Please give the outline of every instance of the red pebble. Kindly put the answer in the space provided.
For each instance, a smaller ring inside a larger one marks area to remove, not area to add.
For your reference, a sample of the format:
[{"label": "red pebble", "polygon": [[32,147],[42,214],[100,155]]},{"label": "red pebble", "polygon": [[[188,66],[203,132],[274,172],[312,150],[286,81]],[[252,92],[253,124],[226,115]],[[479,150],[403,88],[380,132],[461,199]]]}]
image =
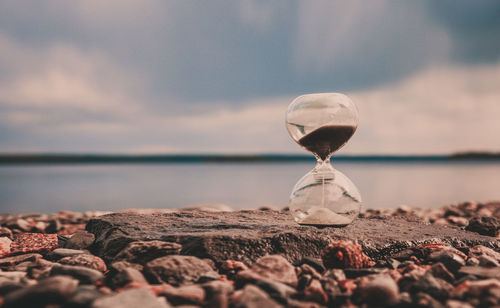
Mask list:
[{"label": "red pebble", "polygon": [[26,233],[21,234],[17,234],[12,242],[11,247],[11,253],[22,253],[39,252],[44,253],[49,252],[59,247],[57,234]]},{"label": "red pebble", "polygon": [[322,258],[324,265],[328,268],[362,268],[374,266],[374,262],[370,260],[370,258],[363,253],[361,246],[351,241],[344,240],[332,241],[323,251],[322,254]]}]

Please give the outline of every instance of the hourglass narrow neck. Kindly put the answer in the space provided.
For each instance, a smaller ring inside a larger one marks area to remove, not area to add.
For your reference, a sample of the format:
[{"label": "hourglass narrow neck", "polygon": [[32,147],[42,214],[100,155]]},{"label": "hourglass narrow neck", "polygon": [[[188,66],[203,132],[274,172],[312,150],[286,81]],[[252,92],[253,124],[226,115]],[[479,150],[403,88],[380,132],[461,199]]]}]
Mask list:
[{"label": "hourglass narrow neck", "polygon": [[316,170],[318,172],[328,172],[333,170],[333,168],[330,162],[330,156],[323,160],[322,160],[319,158],[317,158],[316,166],[315,166],[314,170]]}]

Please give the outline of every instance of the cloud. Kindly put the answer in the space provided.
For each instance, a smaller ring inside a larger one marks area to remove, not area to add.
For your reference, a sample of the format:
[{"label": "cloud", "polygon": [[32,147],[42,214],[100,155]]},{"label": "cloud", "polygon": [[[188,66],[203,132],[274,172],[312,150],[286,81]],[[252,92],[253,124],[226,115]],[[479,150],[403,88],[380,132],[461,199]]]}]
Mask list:
[{"label": "cloud", "polygon": [[473,67],[436,67],[424,70],[395,84],[373,90],[350,93],[360,108],[361,120],[357,135],[353,139],[349,149],[354,152],[395,153],[447,153],[455,151],[478,150],[487,150],[496,151],[500,150],[500,140],[497,133],[500,129],[500,124],[497,119],[500,109],[500,63],[493,65],[485,65]]},{"label": "cloud", "polygon": [[[120,68],[113,65],[111,59],[98,52],[84,52],[69,45],[56,45],[49,48],[32,49],[10,39],[5,36],[0,36],[0,51],[4,57],[0,61],[0,68],[10,69],[10,75],[4,76],[0,86],[0,107],[2,111],[2,123],[24,128],[35,125],[37,130],[50,129],[60,129],[67,125],[80,125],[84,127],[90,122],[101,122],[101,126],[111,126],[109,122],[118,117],[122,120],[131,116],[143,108],[133,97],[140,92],[141,86],[140,81],[130,76]],[[29,69],[24,68],[28,63]]]}]

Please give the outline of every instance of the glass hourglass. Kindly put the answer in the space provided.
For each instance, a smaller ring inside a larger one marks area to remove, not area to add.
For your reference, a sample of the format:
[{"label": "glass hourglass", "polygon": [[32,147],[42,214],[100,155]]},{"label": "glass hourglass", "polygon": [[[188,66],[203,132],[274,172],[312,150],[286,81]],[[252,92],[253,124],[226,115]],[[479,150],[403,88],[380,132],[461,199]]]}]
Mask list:
[{"label": "glass hourglass", "polygon": [[312,153],[317,159],[317,165],[297,182],[291,194],[289,204],[290,211],[297,223],[305,225],[328,226],[344,226],[350,224],[359,214],[361,207],[361,197],[357,188],[344,174],[333,168],[330,162],[331,155],[345,145],[354,133],[358,125],[358,113],[356,107],[348,96],[338,93],[321,93],[298,96],[289,106],[286,115],[286,127],[291,137],[301,146]]}]

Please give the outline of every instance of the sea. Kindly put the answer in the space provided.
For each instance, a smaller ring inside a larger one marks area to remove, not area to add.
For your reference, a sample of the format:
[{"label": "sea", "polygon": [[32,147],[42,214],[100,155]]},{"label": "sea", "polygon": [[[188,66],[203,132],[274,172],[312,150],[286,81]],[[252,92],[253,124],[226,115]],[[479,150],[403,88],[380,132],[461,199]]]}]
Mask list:
[{"label": "sea", "polygon": [[[224,204],[236,209],[252,209],[271,206],[279,209],[287,205],[290,194],[296,182],[315,166],[313,161],[288,161],[215,162],[123,163],[4,164],[0,165],[0,213],[51,213],[65,210],[78,211],[100,210],[109,211],[134,208],[151,208],[166,209],[211,204]],[[362,160],[333,162],[334,167],[349,177],[361,193],[364,208],[393,208],[403,205],[422,207],[435,207],[463,201],[481,201],[500,200],[500,161],[494,161],[366,161]]]}]

